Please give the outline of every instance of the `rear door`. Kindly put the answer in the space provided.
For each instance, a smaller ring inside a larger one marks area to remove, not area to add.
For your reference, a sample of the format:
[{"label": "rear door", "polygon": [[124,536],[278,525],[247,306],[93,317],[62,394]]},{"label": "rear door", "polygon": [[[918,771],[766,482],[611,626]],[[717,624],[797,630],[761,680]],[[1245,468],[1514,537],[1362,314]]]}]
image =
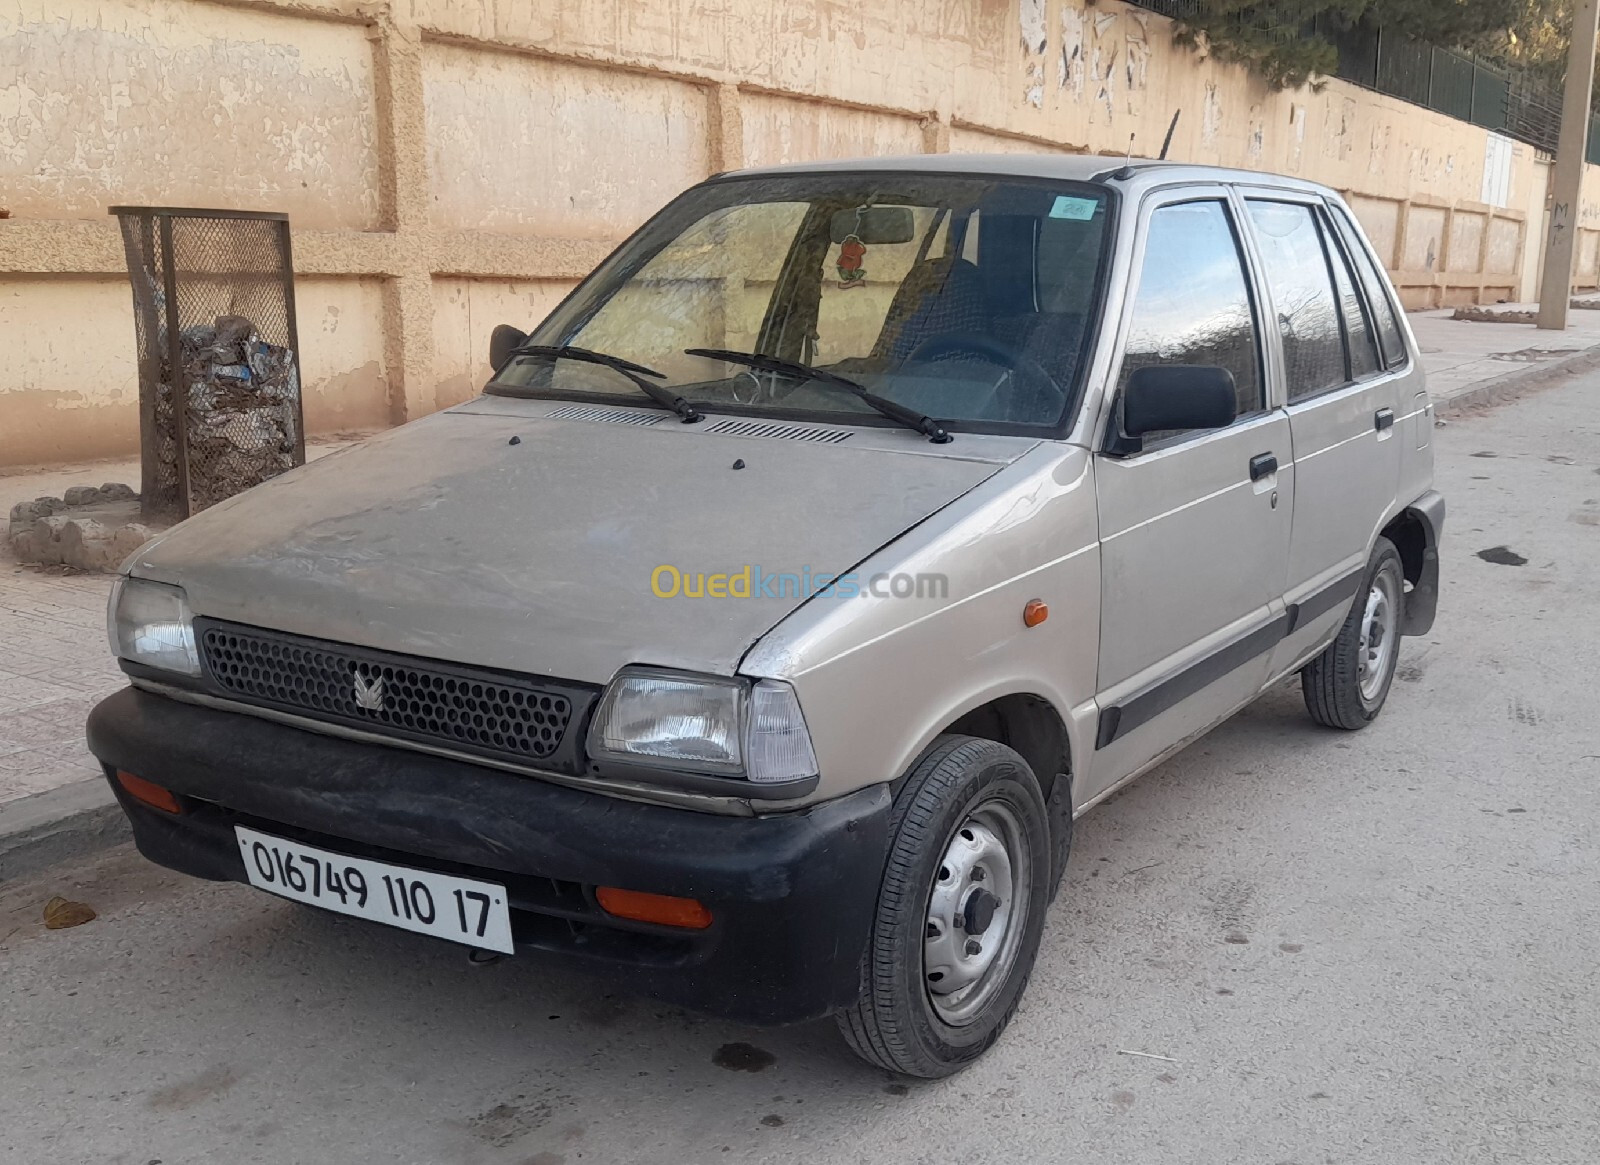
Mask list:
[{"label": "rear door", "polygon": [[1346,206],[1330,198],[1326,204],[1339,241],[1355,275],[1358,288],[1375,326],[1384,367],[1394,379],[1396,398],[1406,410],[1396,420],[1400,478],[1396,501],[1409,502],[1431,486],[1433,458],[1430,450],[1434,416],[1423,373],[1391,285]]},{"label": "rear door", "polygon": [[1274,327],[1292,442],[1296,482],[1284,597],[1290,620],[1289,633],[1273,652],[1272,673],[1288,670],[1321,645],[1343,619],[1356,592],[1372,541],[1396,493],[1400,462],[1398,376],[1387,366],[1373,323],[1373,314],[1322,199],[1314,195],[1245,189],[1242,193]]},{"label": "rear door", "polygon": [[1135,368],[1162,363],[1222,366],[1234,375],[1239,416],[1229,428],[1149,435],[1136,450],[1118,440],[1117,406],[1096,464],[1102,571],[1097,750],[1083,794],[1091,799],[1248,701],[1264,683],[1271,650],[1283,633],[1281,601],[1293,487],[1288,419],[1268,396],[1256,289],[1246,269],[1236,208],[1221,186],[1156,197],[1145,204],[1133,255],[1134,286],[1122,322],[1115,398]]}]

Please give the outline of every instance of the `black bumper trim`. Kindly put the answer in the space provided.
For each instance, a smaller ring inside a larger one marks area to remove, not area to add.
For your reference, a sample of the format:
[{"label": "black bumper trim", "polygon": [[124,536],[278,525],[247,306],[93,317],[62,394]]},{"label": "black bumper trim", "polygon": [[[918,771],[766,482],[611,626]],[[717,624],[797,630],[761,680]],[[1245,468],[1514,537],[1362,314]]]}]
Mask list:
[{"label": "black bumper trim", "polygon": [[1290,634],[1315,619],[1342,605],[1347,606],[1355,596],[1366,568],[1363,566],[1345,574],[1304,597],[1297,603],[1290,605],[1290,626],[1285,634]]},{"label": "black bumper trim", "polygon": [[[730,817],[631,802],[423,753],[346,740],[126,688],[97,705],[88,721],[89,748],[110,769],[122,768],[165,786],[193,802],[193,812],[174,817],[120,796],[142,853],[159,863],[203,878],[245,880],[232,832],[234,822],[300,833],[336,850],[340,841],[385,852],[390,861],[428,866],[441,863],[491,879],[506,875],[592,887],[609,885],[698,898],[712,910],[716,922],[668,958],[626,943],[564,942],[558,932],[542,932],[519,947],[557,957],[621,987],[704,1012],[751,1023],[785,1023],[818,1018],[853,1003],[859,992],[859,968],[876,904],[887,846],[889,790],[881,784],[805,809],[762,817]],[[544,911],[570,931],[571,913]],[[600,916],[591,932],[609,935],[608,920]]]},{"label": "black bumper trim", "polygon": [[1263,625],[1194,662],[1182,670],[1124,699],[1120,705],[1103,708],[1097,725],[1096,750],[1102,749],[1198,691],[1272,648],[1298,628],[1354,598],[1364,568],[1335,579]]},{"label": "black bumper trim", "polygon": [[1275,646],[1286,635],[1291,624],[1291,615],[1286,611],[1241,637],[1219,648],[1177,672],[1126,698],[1121,703],[1102,709],[1097,730],[1096,749],[1102,749]]}]

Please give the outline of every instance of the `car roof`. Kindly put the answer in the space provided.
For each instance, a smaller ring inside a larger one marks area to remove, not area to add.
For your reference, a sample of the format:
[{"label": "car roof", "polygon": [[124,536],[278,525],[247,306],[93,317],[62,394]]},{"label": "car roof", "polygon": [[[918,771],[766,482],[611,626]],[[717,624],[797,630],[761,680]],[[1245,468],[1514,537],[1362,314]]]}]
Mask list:
[{"label": "car roof", "polygon": [[1043,153],[1007,154],[929,154],[852,158],[746,169],[717,176],[723,178],[839,173],[916,172],[1053,179],[1114,185],[1125,188],[1144,188],[1191,183],[1239,183],[1273,186],[1338,197],[1330,188],[1303,179],[1257,171],[1113,156]]}]

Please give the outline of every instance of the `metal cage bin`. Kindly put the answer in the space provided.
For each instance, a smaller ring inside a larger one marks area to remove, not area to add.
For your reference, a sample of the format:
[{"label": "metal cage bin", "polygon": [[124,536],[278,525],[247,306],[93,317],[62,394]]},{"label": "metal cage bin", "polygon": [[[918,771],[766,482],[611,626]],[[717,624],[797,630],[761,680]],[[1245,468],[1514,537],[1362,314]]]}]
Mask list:
[{"label": "metal cage bin", "polygon": [[303,415],[288,217],[282,213],[119,206],[109,210],[119,219],[133,293],[139,360],[142,503],[146,517],[184,518],[304,462]]}]

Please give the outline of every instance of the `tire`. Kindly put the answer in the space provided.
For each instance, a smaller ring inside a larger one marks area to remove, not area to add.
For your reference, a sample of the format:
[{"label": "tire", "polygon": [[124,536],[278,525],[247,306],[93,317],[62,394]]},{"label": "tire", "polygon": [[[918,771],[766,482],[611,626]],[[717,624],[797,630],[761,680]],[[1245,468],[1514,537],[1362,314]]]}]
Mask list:
[{"label": "tire", "polygon": [[[1361,584],[1346,619],[1333,643],[1301,670],[1302,690],[1308,713],[1320,725],[1347,730],[1365,728],[1380,713],[1393,680],[1398,659],[1404,611],[1404,582],[1400,556],[1391,541],[1378,537]],[[1374,646],[1372,631],[1381,630],[1381,645]]]},{"label": "tire", "polygon": [[1048,812],[1036,777],[1022,756],[995,741],[949,734],[939,738],[915,764],[896,795],[890,822],[890,844],[872,932],[862,966],[862,995],[856,1004],[838,1015],[839,1028],[854,1052],[867,1062],[892,1072],[923,1078],[950,1076],[978,1059],[1000,1036],[1017,1008],[1035,961],[1052,887],[1053,857]]}]

